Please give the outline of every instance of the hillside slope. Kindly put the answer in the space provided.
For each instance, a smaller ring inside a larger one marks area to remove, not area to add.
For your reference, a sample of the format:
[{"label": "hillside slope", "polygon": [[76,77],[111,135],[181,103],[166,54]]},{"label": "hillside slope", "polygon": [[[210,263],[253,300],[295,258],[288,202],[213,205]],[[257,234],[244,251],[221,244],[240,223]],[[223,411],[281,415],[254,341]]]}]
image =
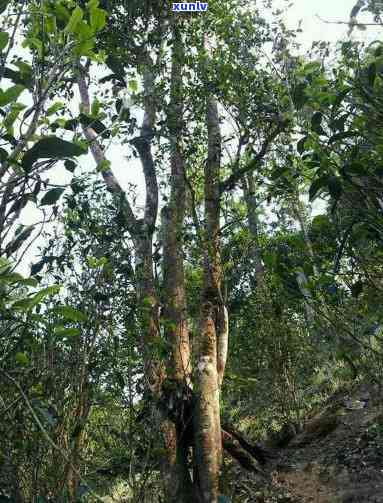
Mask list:
[{"label": "hillside slope", "polygon": [[[297,434],[286,447],[277,451],[273,460],[268,465],[265,478],[255,477],[251,474],[238,476],[232,491],[233,501],[263,503],[383,503],[383,407],[382,390],[373,385],[360,385],[348,392],[339,392],[328,400],[321,410],[307,420],[301,433]],[[235,472],[238,467],[231,467]]]}]

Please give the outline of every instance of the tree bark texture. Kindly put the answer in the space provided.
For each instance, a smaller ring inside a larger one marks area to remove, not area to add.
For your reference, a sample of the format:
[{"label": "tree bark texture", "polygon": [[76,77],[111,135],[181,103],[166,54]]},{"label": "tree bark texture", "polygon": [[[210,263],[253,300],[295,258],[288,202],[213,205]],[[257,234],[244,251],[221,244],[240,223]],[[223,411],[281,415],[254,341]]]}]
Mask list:
[{"label": "tree bark texture", "polygon": [[212,97],[208,97],[207,102],[206,122],[208,134],[208,157],[205,163],[204,178],[205,221],[204,243],[205,247],[203,288],[198,339],[197,369],[196,373],[197,383],[197,402],[195,422],[195,433],[196,457],[201,503],[216,503],[219,491],[219,481],[222,458],[222,442],[220,420],[220,387],[226,362],[227,342],[220,339],[227,337],[227,313],[224,304],[221,289],[222,272],[220,252],[220,182],[221,138],[217,103]]}]

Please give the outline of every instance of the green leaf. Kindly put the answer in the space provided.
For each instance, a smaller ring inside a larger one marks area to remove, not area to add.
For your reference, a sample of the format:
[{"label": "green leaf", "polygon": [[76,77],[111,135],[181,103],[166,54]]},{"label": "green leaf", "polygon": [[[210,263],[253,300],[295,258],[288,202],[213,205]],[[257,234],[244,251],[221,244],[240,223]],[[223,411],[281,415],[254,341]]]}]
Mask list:
[{"label": "green leaf", "polygon": [[60,290],[60,286],[56,285],[51,286],[41,290],[32,296],[15,302],[12,306],[13,309],[23,311],[28,311],[40,303],[45,297],[57,294]]},{"label": "green leaf", "polygon": [[91,108],[91,116],[93,117],[97,117],[100,111],[101,103],[95,98],[92,103]]},{"label": "green leaf", "polygon": [[72,13],[67,25],[64,30],[65,31],[63,32],[76,34],[79,25],[82,20],[83,16],[83,10],[78,6],[76,6]]},{"label": "green leaf", "polygon": [[59,199],[65,190],[64,188],[57,188],[49,190],[46,194],[45,194],[40,203],[40,206],[48,205],[52,205],[56,203]]},{"label": "green leaf", "polygon": [[39,284],[38,283],[35,279],[31,278],[25,278],[19,274],[17,273],[8,273],[10,274],[5,274],[0,276],[0,281],[1,283],[10,284],[15,284],[29,286],[35,287]]},{"label": "green leaf", "polygon": [[10,0],[0,0],[0,14],[1,14],[5,11],[7,7],[10,2]]},{"label": "green leaf", "polygon": [[328,185],[328,176],[324,176],[314,180],[310,187],[309,192],[309,199],[311,203],[316,197],[321,190],[322,189]]},{"label": "green leaf", "polygon": [[6,256],[8,257],[15,253],[30,236],[34,230],[34,226],[32,225],[24,228],[23,228],[11,242],[6,245],[5,252]]},{"label": "green leaf", "polygon": [[313,131],[320,135],[324,135],[325,133],[321,125],[322,124],[323,116],[321,112],[315,112],[312,117],[311,122],[311,126]]},{"label": "green leaf", "polygon": [[136,93],[138,89],[138,84],[137,80],[129,80],[128,83],[128,88],[134,93]]},{"label": "green leaf", "polygon": [[111,162],[108,160],[104,159],[100,161],[97,166],[97,171],[100,172],[104,172],[110,170],[111,166]]},{"label": "green leaf", "polygon": [[374,86],[375,78],[376,80],[377,70],[377,66],[375,62],[372,62],[374,63],[370,64],[367,70],[367,77],[369,86],[372,87]]},{"label": "green leaf", "polygon": [[79,116],[80,123],[85,126],[88,127],[92,128],[96,133],[101,135],[103,139],[104,138],[109,138],[110,136],[110,132],[103,123],[99,120],[87,115],[83,113],[82,112]]},{"label": "green leaf", "polygon": [[96,7],[94,7],[90,9],[90,24],[93,30],[96,32],[100,31],[105,26],[106,22],[106,12],[103,10]]},{"label": "green leaf", "polygon": [[0,51],[3,51],[8,44],[9,40],[9,34],[5,32],[1,31],[0,32]]},{"label": "green leaf", "polygon": [[66,319],[66,320],[80,322],[84,322],[88,319],[86,315],[82,312],[70,306],[66,305],[64,306],[58,306],[53,309],[54,312],[60,315]]},{"label": "green leaf", "polygon": [[47,114],[45,115],[49,116],[54,114],[58,111],[64,108],[66,106],[61,102],[56,102],[47,109]]},{"label": "green leaf", "polygon": [[4,106],[10,103],[11,102],[16,102],[18,98],[21,93],[25,88],[25,87],[19,84],[16,85],[9,88],[5,91],[0,90],[0,106]]},{"label": "green leaf", "polygon": [[333,105],[332,110],[333,113],[340,105],[349,92],[353,89],[349,87],[347,87],[342,91],[338,93]]},{"label": "green leaf", "polygon": [[301,110],[304,105],[307,102],[308,98],[305,93],[306,84],[302,83],[301,83],[292,89],[292,100],[297,110]]},{"label": "green leaf", "polygon": [[65,160],[64,165],[67,170],[72,173],[74,172],[77,165],[74,161],[69,160]]},{"label": "green leaf", "polygon": [[15,358],[16,362],[20,365],[25,366],[29,364],[29,359],[26,353],[24,352],[17,352],[15,356]]},{"label": "green leaf", "polygon": [[42,260],[36,263],[31,266],[31,274],[32,276],[38,274],[43,268],[47,260],[43,259]]},{"label": "green leaf", "polygon": [[22,45],[24,47],[28,47],[36,49],[37,53],[40,58],[42,58],[44,50],[43,44],[41,40],[38,38],[34,37],[30,37],[26,39],[25,40]]},{"label": "green leaf", "polygon": [[61,2],[55,2],[54,5],[54,12],[58,20],[67,22],[70,18],[70,14],[68,10],[67,10],[65,6],[63,6]]},{"label": "green leaf", "polygon": [[2,274],[6,272],[6,271],[10,269],[10,264],[9,260],[4,257],[1,257],[0,255],[0,274]]},{"label": "green leaf", "polygon": [[60,291],[61,287],[58,285],[52,285],[41,290],[34,295],[32,299],[34,304],[35,305],[40,302],[45,298],[56,294]]},{"label": "green leaf", "polygon": [[[10,80],[15,84],[18,84],[30,89],[32,86],[32,68],[22,62],[14,62],[13,65],[19,67],[19,71],[16,71],[10,68],[6,67],[4,70],[4,77]],[[24,65],[27,67],[25,69]]]},{"label": "green leaf", "polygon": [[79,329],[74,327],[55,327],[54,332],[55,335],[61,337],[73,337],[77,336],[81,333]]},{"label": "green leaf", "polygon": [[341,182],[340,178],[339,178],[335,176],[331,176],[330,178],[329,176],[327,183],[330,195],[335,199],[338,200],[340,197],[343,191]]},{"label": "green leaf", "polygon": [[359,135],[359,133],[355,131],[346,131],[344,132],[338,133],[334,135],[329,139],[328,143],[330,144],[335,142],[341,140],[348,138],[351,138]]},{"label": "green leaf", "polygon": [[297,146],[297,150],[299,154],[303,154],[303,153],[305,150],[305,143],[308,138],[308,135],[306,135],[298,141]]},{"label": "green leaf", "polygon": [[38,142],[29,150],[24,155],[22,161],[22,165],[25,170],[28,171],[33,167],[34,162],[41,158],[62,159],[69,157],[76,157],[85,154],[87,150],[76,144],[66,141],[54,136],[50,136],[43,139]]},{"label": "green leaf", "polygon": [[7,115],[4,120],[4,125],[7,129],[10,134],[13,134],[13,127],[12,127],[18,116],[21,111],[26,108],[26,105],[19,103],[15,102],[17,103],[12,103],[9,111]]}]

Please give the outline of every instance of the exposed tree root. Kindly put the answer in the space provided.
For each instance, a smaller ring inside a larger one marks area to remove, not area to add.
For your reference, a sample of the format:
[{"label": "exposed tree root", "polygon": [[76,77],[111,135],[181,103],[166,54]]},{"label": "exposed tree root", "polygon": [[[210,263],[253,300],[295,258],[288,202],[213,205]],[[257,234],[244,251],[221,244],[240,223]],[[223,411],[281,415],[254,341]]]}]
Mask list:
[{"label": "exposed tree root", "polygon": [[244,468],[249,471],[256,472],[263,475],[266,475],[261,466],[265,465],[269,459],[273,458],[274,454],[270,451],[259,445],[251,445],[241,434],[234,430],[233,426],[224,425],[222,429],[222,438],[223,448]]}]

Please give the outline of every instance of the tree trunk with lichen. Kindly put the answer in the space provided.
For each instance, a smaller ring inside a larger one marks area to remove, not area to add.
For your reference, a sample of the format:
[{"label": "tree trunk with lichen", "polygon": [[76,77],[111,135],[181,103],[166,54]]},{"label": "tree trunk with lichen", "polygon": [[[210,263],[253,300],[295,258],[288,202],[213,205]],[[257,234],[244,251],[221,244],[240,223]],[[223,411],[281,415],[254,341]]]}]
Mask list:
[{"label": "tree trunk with lichen", "polygon": [[[198,349],[196,377],[197,381],[196,396],[197,401],[195,423],[196,460],[200,490],[200,498],[202,503],[215,503],[218,497],[219,489],[219,479],[222,460],[222,442],[220,420],[220,384],[222,380],[226,359],[227,349],[227,313],[223,300],[221,288],[222,271],[220,253],[220,190],[219,183],[221,152],[221,138],[217,103],[212,98],[208,98],[206,119],[208,134],[208,158],[205,165],[204,182],[205,214],[205,238],[204,275],[198,341]],[[225,342],[220,340],[220,336],[226,338]]]},{"label": "tree trunk with lichen", "polygon": [[[167,120],[170,137],[171,186],[169,204],[162,209],[163,271],[163,298],[164,310],[161,322],[164,327],[165,339],[169,349],[167,364],[167,379],[171,386],[171,393],[176,396],[170,399],[181,410],[184,406],[182,400],[176,400],[191,383],[191,369],[189,336],[186,315],[184,269],[183,256],[183,229],[185,214],[186,189],[185,184],[185,170],[182,146],[183,116],[182,78],[184,52],[182,36],[175,20],[173,30],[173,47],[171,77],[171,101]],[[166,421],[167,469],[165,488],[165,500],[170,503],[191,503],[195,501],[193,494],[193,485],[188,466],[188,456],[191,443],[186,431],[190,429],[188,424],[183,424],[183,410],[175,411],[175,416],[179,419],[174,422]]]}]

